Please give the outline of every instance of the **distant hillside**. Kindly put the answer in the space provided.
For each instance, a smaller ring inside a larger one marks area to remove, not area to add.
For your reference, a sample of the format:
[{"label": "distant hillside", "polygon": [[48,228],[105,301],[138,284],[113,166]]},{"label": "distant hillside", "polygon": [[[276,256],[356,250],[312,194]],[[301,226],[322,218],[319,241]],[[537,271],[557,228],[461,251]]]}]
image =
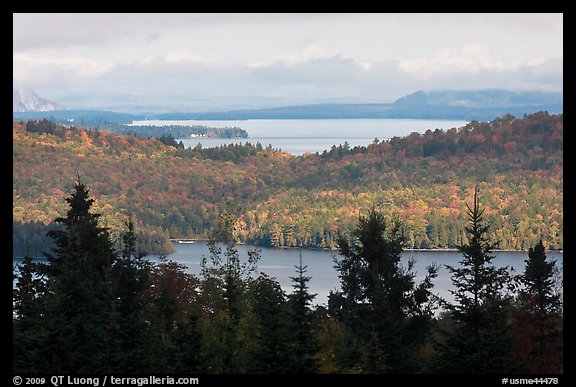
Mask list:
[{"label": "distant hillside", "polygon": [[392,104],[386,103],[372,103],[368,104],[319,104],[288,106],[269,108],[211,112],[191,112],[158,114],[154,118],[165,120],[188,120],[192,119],[203,120],[235,120],[258,119],[330,119],[353,118],[386,118],[391,112]]},{"label": "distant hillside", "polygon": [[530,91],[518,91],[518,92],[502,90],[469,90],[465,91],[443,90],[432,90],[430,91],[419,91],[405,96],[394,102],[394,107],[404,107],[408,106],[417,107],[427,106],[444,107],[460,107],[477,109],[496,108],[507,107],[512,108],[523,107],[532,109],[547,105],[556,106],[563,106],[563,98],[562,93],[549,93]]},{"label": "distant hillside", "polygon": [[50,118],[62,122],[74,120],[75,125],[94,125],[108,122],[118,124],[127,124],[133,120],[152,119],[175,120],[235,120],[258,119],[306,119],[399,118],[478,120],[484,121],[507,114],[519,117],[539,111],[546,111],[553,115],[563,113],[563,94],[534,91],[476,90],[461,91],[447,90],[432,90],[430,91],[419,91],[405,96],[392,103],[328,104],[316,104],[227,111],[203,112],[190,111],[178,113],[150,114],[134,114],[87,110],[71,110],[38,112],[20,111],[13,114],[15,119],[27,119]]},{"label": "distant hillside", "polygon": [[30,88],[20,87],[13,90],[13,112],[45,112],[65,109],[64,105],[59,104],[40,97]]},{"label": "distant hillside", "polygon": [[134,217],[139,231],[150,246],[169,246],[168,238],[202,238],[218,220],[219,210],[233,211],[238,220],[237,237],[240,242],[279,247],[334,247],[338,231],[345,233],[357,222],[358,214],[374,205],[400,217],[406,224],[407,246],[417,248],[453,248],[462,242],[466,223],[465,202],[469,203],[475,186],[480,185],[480,200],[486,210],[484,215],[502,249],[527,249],[543,237],[549,249],[563,249],[563,116],[540,112],[517,119],[508,115],[489,122],[472,121],[464,127],[415,133],[362,147],[335,146],[329,151],[297,157],[259,145],[232,145],[206,149],[183,149],[166,145],[155,139],[49,125],[44,130],[15,122],[13,126],[13,246],[15,254],[23,254],[29,245],[43,246],[43,227],[66,211],[65,197],[78,173],[90,187],[103,218],[118,236],[129,213]]},{"label": "distant hillside", "polygon": [[547,93],[535,91],[527,91],[517,92],[501,90],[436,91],[419,91],[403,97],[392,103],[332,104],[301,105],[259,109],[250,109],[221,112],[175,113],[155,115],[157,119],[194,119],[215,120],[222,119],[231,120],[254,119],[306,119],[369,118],[407,118],[440,119],[489,120],[497,116],[508,114],[516,116],[521,116],[539,111],[547,111],[552,114],[559,114],[563,112],[563,93]]},{"label": "distant hillside", "polygon": [[67,126],[72,125],[83,128],[89,129],[106,130],[113,133],[124,134],[132,134],[143,137],[157,137],[188,138],[192,136],[198,136],[212,138],[248,138],[248,133],[244,130],[238,127],[229,127],[221,128],[198,125],[168,125],[164,126],[148,125],[133,126],[129,124],[136,120],[142,120],[144,117],[132,115],[127,113],[120,113],[101,111],[53,111],[51,112],[26,112],[13,114],[14,119],[26,119],[29,123],[37,121],[43,121]]},{"label": "distant hillside", "polygon": [[90,127],[97,127],[106,124],[129,124],[134,120],[139,120],[144,118],[144,117],[126,113],[120,113],[108,111],[88,110],[55,110],[51,111],[25,111],[13,112],[13,118],[17,120],[22,119],[43,119],[45,118],[58,123],[72,123],[75,125],[84,125]]},{"label": "distant hillside", "polygon": [[548,93],[533,91],[524,91],[518,92],[502,90],[471,90],[465,91],[443,90],[433,90],[431,91],[419,91],[403,97],[394,102],[392,109],[397,116],[416,118],[456,118],[470,120],[486,120],[492,117],[508,114],[520,116],[538,111],[547,111],[552,114],[559,114],[563,112],[563,93]]}]

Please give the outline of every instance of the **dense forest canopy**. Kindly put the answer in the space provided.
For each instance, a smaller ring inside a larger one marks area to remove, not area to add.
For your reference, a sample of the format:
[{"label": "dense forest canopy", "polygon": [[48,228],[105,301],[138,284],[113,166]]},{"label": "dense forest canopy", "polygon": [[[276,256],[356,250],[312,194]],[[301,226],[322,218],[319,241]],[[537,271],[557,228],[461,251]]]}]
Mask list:
[{"label": "dense forest canopy", "polygon": [[[413,258],[405,264],[400,261],[406,240],[404,221],[396,217],[389,221],[384,213],[374,207],[359,217],[349,237],[339,234],[335,264],[341,287],[330,291],[327,305],[311,306],[315,296],[309,290],[305,264],[296,265],[290,294],[276,280],[256,270],[260,255],[259,249],[250,249],[248,261],[242,261],[235,246],[236,212],[223,210],[209,233],[210,258],[202,257],[199,276],[187,273],[185,266],[162,257],[156,263],[137,252],[137,230],[131,217],[124,223],[117,247],[107,226],[103,226],[89,187],[79,178],[66,200],[66,214],[53,220],[61,227],[48,233],[55,245],[45,255],[49,264],[35,262],[29,255],[13,273],[12,365],[14,374],[164,374],[429,374],[563,374],[563,328],[562,279],[555,261],[548,261],[542,241],[529,249],[524,272],[516,275],[511,267],[494,267],[491,251],[496,245],[489,241],[490,225],[484,219],[485,208],[478,202],[478,187],[474,187],[473,205],[466,204],[465,242],[457,247],[463,257],[456,267],[448,266],[453,284],[454,304],[440,298],[434,290],[439,265],[428,264],[424,278],[418,279]],[[547,383],[558,384],[559,378],[546,376]]]},{"label": "dense forest canopy", "polygon": [[207,149],[185,149],[157,139],[115,134],[110,132],[52,125],[31,131],[23,121],[13,123],[13,241],[14,255],[38,254],[45,248],[44,229],[63,213],[65,206],[60,199],[70,188],[77,173],[82,176],[96,197],[95,207],[110,227],[113,236],[118,237],[123,224],[131,214],[141,234],[139,243],[148,251],[165,251],[171,249],[167,238],[204,238],[221,210],[237,211],[236,241],[271,246],[293,246],[335,248],[339,231],[345,234],[353,227],[361,210],[375,206],[403,219],[407,227],[407,248],[453,248],[466,241],[464,226],[466,219],[464,201],[471,196],[473,187],[479,185],[479,199],[486,207],[484,215],[495,231],[491,237],[499,241],[499,248],[526,250],[542,239],[547,249],[563,249],[563,116],[539,112],[519,118],[506,115],[489,122],[473,121],[461,128],[430,130],[384,141],[376,140],[367,147],[334,146],[321,154],[307,154],[297,157],[261,144],[230,145]]},{"label": "dense forest canopy", "polygon": [[82,118],[78,120],[61,118],[59,119],[52,117],[50,119],[44,118],[38,120],[30,119],[26,121],[26,130],[32,132],[40,132],[53,133],[58,130],[58,126],[64,128],[73,125],[88,129],[105,130],[119,134],[133,134],[142,137],[156,137],[160,138],[169,136],[175,138],[201,137],[212,138],[247,138],[249,133],[238,127],[211,127],[200,125],[164,125],[160,126],[151,124],[134,125],[129,123],[110,122],[97,119]]}]

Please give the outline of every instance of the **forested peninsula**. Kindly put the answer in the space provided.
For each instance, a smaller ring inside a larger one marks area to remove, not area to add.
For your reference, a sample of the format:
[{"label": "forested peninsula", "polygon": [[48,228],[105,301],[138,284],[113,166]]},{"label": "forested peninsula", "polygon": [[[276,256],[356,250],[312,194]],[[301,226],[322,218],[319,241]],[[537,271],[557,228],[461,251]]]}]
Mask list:
[{"label": "forested peninsula", "polygon": [[542,239],[547,249],[563,249],[563,116],[538,112],[518,118],[507,114],[486,122],[472,121],[463,127],[444,130],[432,128],[425,133],[374,141],[367,147],[334,146],[326,152],[294,156],[263,144],[228,145],[209,149],[186,149],[154,137],[147,138],[63,125],[39,125],[24,121],[13,121],[13,252],[15,256],[40,255],[50,241],[44,235],[53,225],[53,220],[65,212],[66,204],[61,199],[73,186],[78,174],[89,185],[96,200],[94,206],[115,237],[119,236],[126,221],[131,217],[139,231],[139,245],[148,252],[166,252],[171,250],[170,238],[205,238],[222,210],[235,214],[235,242],[265,246],[288,247],[337,248],[338,234],[347,235],[357,222],[360,213],[374,207],[402,219],[406,227],[406,248],[454,248],[466,242],[466,201],[470,201],[475,187],[479,187],[478,195],[485,208],[484,217],[494,231],[491,236],[501,249],[527,250]]}]

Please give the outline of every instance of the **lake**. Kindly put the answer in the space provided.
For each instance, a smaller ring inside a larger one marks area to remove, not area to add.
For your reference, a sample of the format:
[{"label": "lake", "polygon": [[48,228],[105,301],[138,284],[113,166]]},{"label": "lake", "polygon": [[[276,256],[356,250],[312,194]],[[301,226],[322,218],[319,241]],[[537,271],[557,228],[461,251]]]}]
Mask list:
[{"label": "lake", "polygon": [[[307,267],[306,275],[311,277],[309,284],[310,292],[318,294],[312,303],[321,305],[326,304],[330,290],[339,289],[340,282],[334,266],[334,257],[342,258],[335,252],[323,250],[261,248],[261,258],[257,267],[257,273],[263,272],[276,279],[286,293],[291,293],[293,288],[290,277],[296,275],[295,267],[299,262],[301,252],[303,265]],[[410,258],[414,258],[415,262],[416,282],[420,282],[426,274],[426,266],[435,263],[440,265],[439,275],[434,281],[434,292],[450,301],[454,300],[448,290],[453,289],[450,274],[444,265],[457,266],[462,257],[460,253],[453,251],[405,251],[402,256],[404,266]],[[193,274],[200,275],[200,263],[203,256],[209,259],[210,255],[206,241],[196,241],[191,244],[173,243],[176,252],[168,255],[168,259],[181,263],[187,267],[186,272]],[[508,266],[514,269],[515,274],[523,273],[525,261],[528,257],[527,252],[506,252],[496,251],[493,263],[499,267]],[[548,260],[556,260],[558,268],[562,271],[563,253],[546,251]],[[259,247],[247,245],[238,245],[237,249],[242,260],[246,259],[248,250]],[[151,255],[147,257],[150,261],[158,262],[158,256]],[[14,268],[22,259],[13,259]]]},{"label": "lake", "polygon": [[[340,283],[337,272],[334,268],[334,257],[342,258],[335,252],[323,250],[295,249],[261,248],[261,258],[258,264],[257,272],[264,272],[278,281],[285,292],[290,293],[293,289],[290,277],[296,275],[295,266],[299,264],[300,252],[302,256],[302,264],[307,267],[306,275],[312,277],[309,283],[310,291],[317,294],[313,304],[325,304],[330,290],[338,289]],[[414,270],[417,274],[416,281],[420,282],[426,274],[426,266],[435,263],[441,266],[438,277],[434,280],[434,291],[447,300],[453,300],[448,289],[453,289],[450,274],[444,265],[457,266],[463,256],[457,251],[439,251],[407,251],[402,254],[402,261],[405,265],[410,258],[414,258],[415,264]],[[200,262],[203,256],[209,258],[209,251],[206,241],[197,241],[191,244],[172,243],[176,251],[167,257],[172,260],[186,265],[189,273],[200,274]],[[523,272],[525,264],[524,260],[528,259],[528,252],[499,252],[494,252],[495,257],[493,263],[499,267],[508,266],[514,268],[516,274]],[[556,260],[558,269],[562,269],[563,253],[546,251],[548,260]],[[238,245],[237,248],[241,258],[246,259],[248,250],[258,247],[247,245]],[[157,260],[153,256],[150,260]]]},{"label": "lake", "polygon": [[231,127],[238,127],[248,131],[249,139],[223,139],[189,138],[181,139],[186,148],[195,146],[200,143],[206,148],[235,143],[244,143],[248,141],[255,145],[258,141],[265,147],[270,145],[274,148],[296,155],[301,155],[307,152],[322,152],[329,149],[334,145],[340,145],[346,142],[352,147],[369,145],[376,138],[382,140],[409,135],[412,132],[423,133],[427,130],[458,128],[467,124],[467,121],[459,120],[396,119],[254,119],[250,120],[152,120],[134,121],[132,125],[183,125],[192,126],[197,125],[220,128]]}]

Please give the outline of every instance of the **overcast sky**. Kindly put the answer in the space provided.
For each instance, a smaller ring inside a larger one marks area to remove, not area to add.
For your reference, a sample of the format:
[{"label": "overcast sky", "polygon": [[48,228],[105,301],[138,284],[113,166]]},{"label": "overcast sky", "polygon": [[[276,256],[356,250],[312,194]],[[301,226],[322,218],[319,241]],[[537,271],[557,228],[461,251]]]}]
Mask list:
[{"label": "overcast sky", "polygon": [[194,110],[284,105],[321,102],[389,102],[420,89],[469,89],[490,88],[555,91],[562,91],[563,75],[563,14],[357,14],[13,14],[13,80],[15,85],[27,85],[43,97],[75,107],[111,108],[132,105],[157,105],[169,110]]}]

